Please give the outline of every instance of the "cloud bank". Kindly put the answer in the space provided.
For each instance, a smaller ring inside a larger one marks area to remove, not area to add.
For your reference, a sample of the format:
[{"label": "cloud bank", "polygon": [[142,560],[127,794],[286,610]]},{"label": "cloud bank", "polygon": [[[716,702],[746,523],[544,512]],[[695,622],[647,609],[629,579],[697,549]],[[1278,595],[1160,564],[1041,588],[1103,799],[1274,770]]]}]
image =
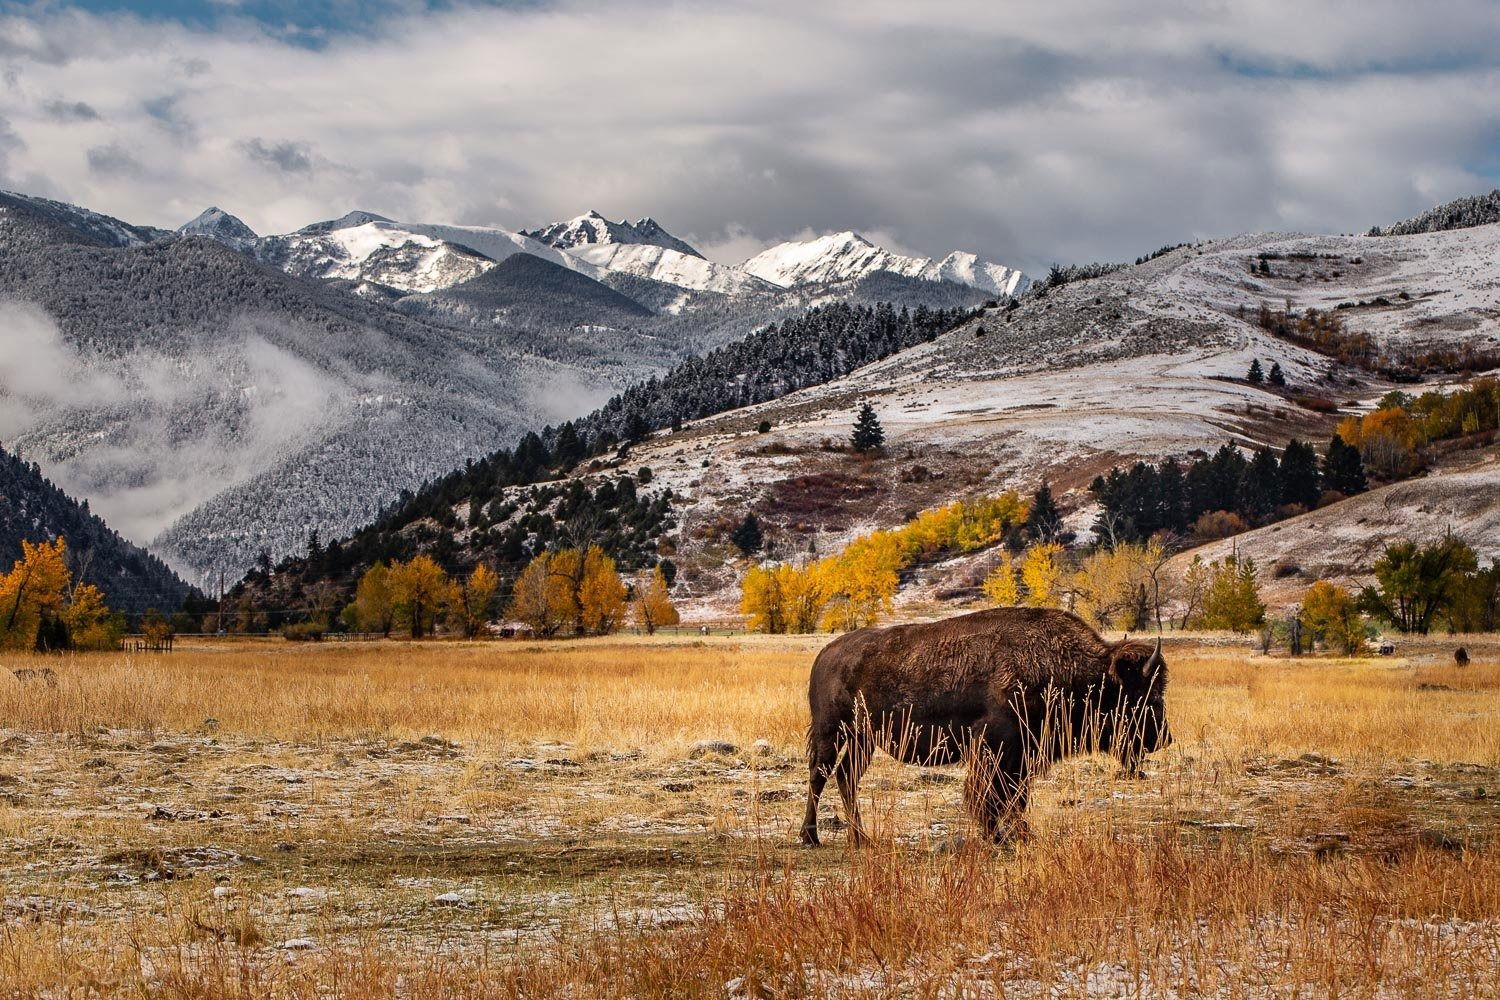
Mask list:
[{"label": "cloud bank", "polygon": [[1035,270],[1052,261],[1129,258],[1165,243],[1250,230],[1358,231],[1500,183],[1500,24],[1488,0],[1454,0],[1437,11],[1400,2],[1109,5],[1068,2],[712,2],[631,0],[603,5],[562,0],[509,8],[460,6],[391,17],[309,49],[248,21],[198,26],[47,6],[0,9],[0,186],[75,201],[138,223],[173,227],[216,203],[263,232],[280,232],[357,207],[408,220],[531,227],[595,208],[613,217],[648,215],[730,261],[803,231],[874,230],[928,255],[960,247]]}]

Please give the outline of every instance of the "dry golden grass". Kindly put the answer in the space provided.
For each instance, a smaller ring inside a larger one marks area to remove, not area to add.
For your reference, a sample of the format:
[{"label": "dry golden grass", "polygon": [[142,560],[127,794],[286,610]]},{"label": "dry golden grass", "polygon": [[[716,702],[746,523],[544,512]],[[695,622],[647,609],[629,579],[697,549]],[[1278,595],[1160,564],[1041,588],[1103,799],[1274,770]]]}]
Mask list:
[{"label": "dry golden grass", "polygon": [[[878,845],[865,851],[795,849],[807,667],[822,638],[620,639],[548,644],[394,643],[297,647],[277,641],[201,641],[164,656],[94,655],[44,661],[59,673],[58,687],[0,683],[0,874],[5,880],[0,996],[348,997],[921,996],[1500,996],[1500,856],[1490,844],[1500,816],[1500,660],[1493,645],[1468,644],[1477,662],[1459,671],[1435,641],[1413,661],[1258,658],[1235,646],[1196,644],[1170,648],[1169,712],[1179,743],[1154,760],[1149,781],[1121,781],[1102,757],[1067,762],[1041,783],[1033,812],[1037,841],[1012,850],[946,842],[963,828],[956,787],[882,760],[865,782]],[[264,857],[264,864],[190,867],[179,854],[209,845]],[[766,755],[690,756],[698,739],[770,742]],[[141,805],[162,802],[225,815],[154,820]],[[457,886],[475,894],[471,905],[434,906],[436,892]],[[432,734],[462,745],[429,754],[415,739]],[[315,950],[281,949],[290,937],[312,938]]]}]

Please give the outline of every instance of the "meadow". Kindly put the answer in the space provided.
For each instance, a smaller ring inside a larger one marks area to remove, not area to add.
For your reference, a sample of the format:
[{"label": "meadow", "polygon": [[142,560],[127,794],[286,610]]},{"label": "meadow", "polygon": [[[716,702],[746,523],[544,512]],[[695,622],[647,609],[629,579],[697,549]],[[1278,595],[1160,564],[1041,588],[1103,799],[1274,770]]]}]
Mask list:
[{"label": "meadow", "polygon": [[0,677],[0,997],[605,997],[1500,996],[1500,647],[1468,639],[1473,665],[1455,668],[1449,638],[1405,645],[1396,659],[1266,658],[1231,636],[1173,638],[1168,706],[1177,743],[1149,760],[1145,781],[1121,777],[1113,760],[1084,756],[1057,766],[1037,787],[1031,843],[995,848],[970,838],[955,770],[915,770],[879,757],[861,789],[875,845],[852,851],[839,828],[837,795],[824,796],[826,847],[795,846],[803,792],[806,670],[825,637],[617,637],[564,642],[290,644],[279,639],[183,640],[173,653],[6,657],[6,668],[51,667],[57,686]]}]

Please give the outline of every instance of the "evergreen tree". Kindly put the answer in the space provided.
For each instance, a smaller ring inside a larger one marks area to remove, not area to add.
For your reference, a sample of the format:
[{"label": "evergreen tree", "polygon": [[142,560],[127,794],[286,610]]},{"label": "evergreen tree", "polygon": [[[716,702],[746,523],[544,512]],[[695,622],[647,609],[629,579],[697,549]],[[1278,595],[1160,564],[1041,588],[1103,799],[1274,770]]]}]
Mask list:
[{"label": "evergreen tree", "polygon": [[732,533],[730,537],[731,541],[744,555],[749,556],[759,551],[764,543],[763,533],[757,518],[753,512],[748,514]]},{"label": "evergreen tree", "polygon": [[1190,505],[1190,520],[1202,513],[1221,510],[1232,511],[1236,509],[1238,489],[1248,462],[1233,444],[1224,444],[1207,460],[1195,462],[1186,475]]},{"label": "evergreen tree", "polygon": [[558,467],[563,470],[569,469],[585,455],[585,448],[572,421],[566,421],[558,432],[556,442],[553,448],[553,457]]},{"label": "evergreen tree", "polygon": [[1327,488],[1348,496],[1363,492],[1368,486],[1359,450],[1345,443],[1336,432],[1332,437],[1323,464],[1323,485]]},{"label": "evergreen tree", "polygon": [[1264,380],[1265,376],[1260,362],[1258,358],[1252,360],[1247,376],[1248,381],[1253,384],[1261,384]]},{"label": "evergreen tree", "polygon": [[1180,534],[1186,532],[1191,522],[1189,515],[1186,479],[1181,466],[1175,457],[1169,457],[1160,467],[1158,475],[1158,492],[1161,511],[1161,526],[1166,530]]},{"label": "evergreen tree", "polygon": [[1034,494],[1025,526],[1026,533],[1033,539],[1044,542],[1049,542],[1056,538],[1062,527],[1062,519],[1048,484],[1043,483]]},{"label": "evergreen tree", "polygon": [[883,445],[884,433],[874,409],[869,402],[865,401],[861,405],[850,439],[853,450],[860,453],[866,453],[879,450]]},{"label": "evergreen tree", "polygon": [[1280,500],[1281,488],[1279,463],[1273,451],[1268,446],[1257,449],[1242,478],[1237,495],[1237,511],[1253,523],[1265,521],[1271,516]]},{"label": "evergreen tree", "polygon": [[1316,507],[1321,494],[1317,455],[1312,446],[1293,439],[1287,445],[1282,455],[1280,469],[1280,499],[1282,504],[1295,504],[1309,508]]},{"label": "evergreen tree", "polygon": [[1273,362],[1268,375],[1269,384],[1279,387],[1285,387],[1286,383],[1285,375],[1279,363],[1280,362]]}]

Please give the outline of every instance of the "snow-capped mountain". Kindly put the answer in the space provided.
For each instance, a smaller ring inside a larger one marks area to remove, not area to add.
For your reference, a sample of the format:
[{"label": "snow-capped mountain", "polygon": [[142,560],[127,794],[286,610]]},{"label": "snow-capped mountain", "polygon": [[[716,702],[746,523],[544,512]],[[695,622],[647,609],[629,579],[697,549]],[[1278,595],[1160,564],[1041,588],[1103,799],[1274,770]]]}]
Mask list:
[{"label": "snow-capped mountain", "polygon": [[736,267],[714,263],[699,256],[688,255],[669,248],[650,244],[604,243],[571,247],[567,254],[608,271],[623,272],[692,290],[734,295],[758,291],[774,291],[773,285]]},{"label": "snow-capped mountain", "polygon": [[948,280],[998,294],[1017,295],[1030,283],[1020,271],[977,258],[974,254],[955,251],[941,261],[892,253],[851,230],[804,241],[789,241],[770,248],[739,265],[743,271],[784,288],[810,284],[851,280],[882,271],[932,281]]},{"label": "snow-capped mountain", "polygon": [[467,248],[419,233],[387,220],[368,218],[368,213],[352,213],[344,218],[354,224],[323,223],[285,236],[269,237],[246,249],[257,258],[299,277],[346,280],[362,284],[369,283],[406,292],[429,292],[466,281],[494,266],[495,260]]},{"label": "snow-capped mountain", "polygon": [[592,209],[586,214],[533,231],[521,231],[523,235],[559,249],[571,249],[600,244],[632,244],[657,246],[695,257],[702,256],[695,248],[666,231],[654,219],[647,217],[632,223],[627,221],[613,222]]},{"label": "snow-capped mountain", "polygon": [[210,207],[192,220],[179,227],[175,232],[185,236],[203,236],[244,252],[253,249],[259,238],[255,232],[240,219],[216,207]]}]

